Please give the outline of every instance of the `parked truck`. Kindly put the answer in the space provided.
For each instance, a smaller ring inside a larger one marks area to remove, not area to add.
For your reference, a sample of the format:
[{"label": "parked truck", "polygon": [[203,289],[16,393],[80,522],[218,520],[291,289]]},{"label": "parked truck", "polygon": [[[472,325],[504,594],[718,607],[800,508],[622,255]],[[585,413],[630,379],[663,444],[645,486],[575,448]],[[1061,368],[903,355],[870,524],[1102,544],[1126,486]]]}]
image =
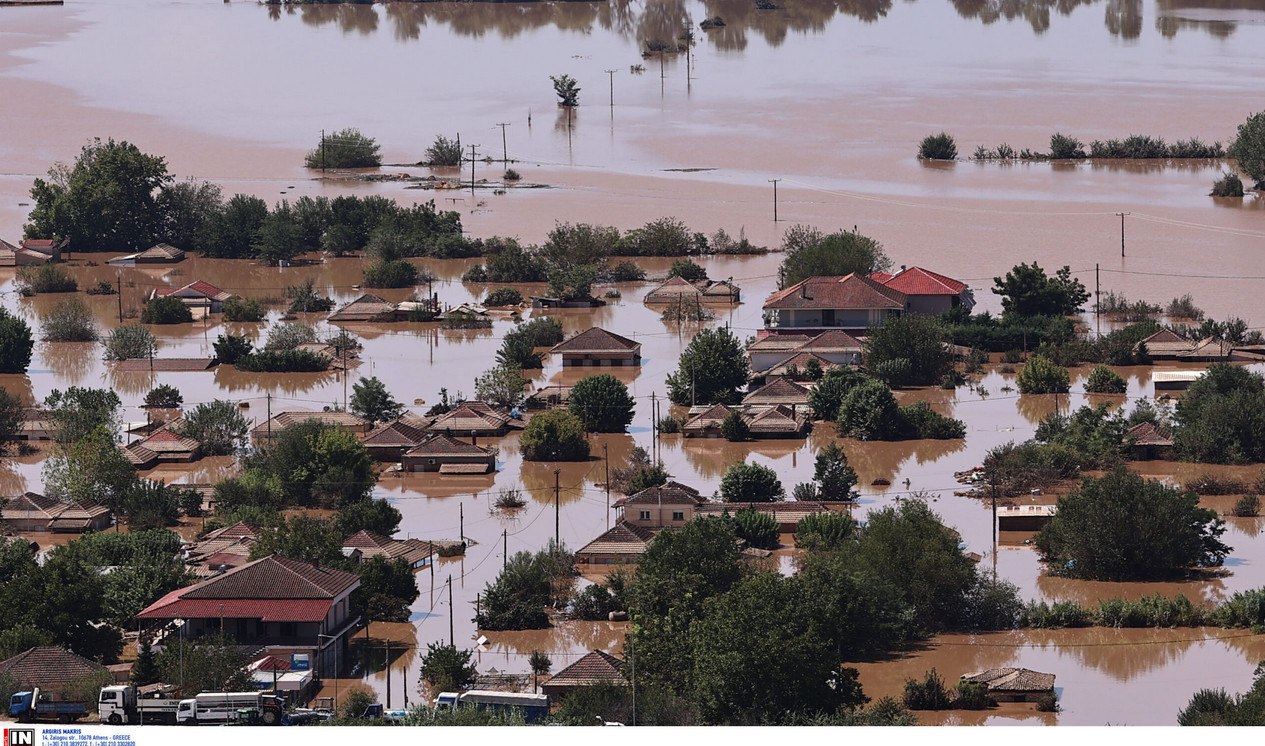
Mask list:
[{"label": "parked truck", "polygon": [[434,701],[436,710],[453,709],[460,707],[471,707],[481,710],[490,710],[496,712],[520,712],[527,723],[533,723],[545,719],[549,713],[549,700],[547,695],[541,694],[518,693],[484,690],[473,690],[465,692],[441,692]]},{"label": "parked truck", "polygon": [[133,685],[114,685],[103,687],[99,692],[98,711],[101,721],[114,725],[159,724],[175,724],[181,699],[158,696],[142,696]]},{"label": "parked truck", "polygon": [[285,709],[284,700],[280,697],[259,692],[218,692],[198,694],[195,698],[181,700],[178,704],[176,715],[176,724],[193,725],[212,723],[219,724],[239,722],[243,719],[241,711],[254,711],[257,715],[257,722],[266,725],[276,725],[281,724]]},{"label": "parked truck", "polygon": [[53,701],[37,687],[29,691],[21,691],[13,694],[10,701],[9,716],[21,722],[30,722],[42,720],[69,723],[84,717],[87,713],[87,706],[81,702],[69,702]]}]

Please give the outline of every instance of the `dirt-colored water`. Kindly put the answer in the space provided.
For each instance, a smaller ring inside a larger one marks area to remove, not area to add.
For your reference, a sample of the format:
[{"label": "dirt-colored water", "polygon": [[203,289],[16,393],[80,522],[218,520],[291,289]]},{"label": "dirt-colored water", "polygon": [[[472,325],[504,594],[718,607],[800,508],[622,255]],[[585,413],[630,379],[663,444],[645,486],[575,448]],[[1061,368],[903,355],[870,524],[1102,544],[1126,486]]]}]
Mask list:
[{"label": "dirt-colored water", "polygon": [[[970,282],[983,309],[999,310],[990,279],[1021,259],[1071,265],[1092,288],[1099,262],[1103,288],[1160,302],[1187,291],[1214,317],[1243,316],[1252,327],[1265,324],[1259,253],[1265,233],[1261,198],[1226,204],[1205,196],[1218,164],[919,164],[912,156],[918,138],[943,128],[955,133],[964,152],[979,144],[1040,148],[1056,128],[1087,140],[1135,133],[1227,140],[1261,86],[1254,55],[1263,45],[1262,5],[1154,3],[1065,4],[859,3],[788,2],[786,11],[759,14],[745,2],[610,4],[311,6],[289,11],[243,3],[117,2],[0,10],[0,100],[23,102],[0,113],[0,236],[16,240],[28,208],[31,179],[96,135],[126,138],[167,157],[174,171],[275,200],[315,194],[381,193],[406,202],[431,196],[391,183],[320,182],[300,164],[321,130],[353,125],[381,140],[387,162],[415,162],[434,134],[459,132],[482,153],[501,154],[496,122],[504,121],[514,167],[553,189],[443,196],[473,235],[510,234],[538,242],[557,219],[629,226],[670,213],[705,231],[721,227],[771,245],[790,221],[859,229],[881,239],[896,262],[929,266]],[[1182,592],[1209,602],[1265,581],[1254,565],[1265,558],[1260,521],[1233,519],[1225,540],[1234,546],[1226,577],[1198,583],[1095,584],[1044,577],[1033,550],[1011,536],[993,553],[989,505],[954,495],[954,472],[978,464],[995,445],[1029,437],[1043,416],[1086,403],[1083,368],[1067,397],[1019,397],[1011,375],[990,371],[977,390],[900,392],[968,422],[966,441],[842,444],[863,485],[858,517],[923,489],[972,550],[1030,597],[1077,599]],[[900,661],[865,665],[863,679],[872,697],[896,691],[904,678],[935,664],[947,677],[1013,661],[1058,674],[1067,708],[1056,717],[1023,712],[988,715],[990,722],[1171,723],[1188,694],[1204,685],[1243,689],[1261,652],[1250,642],[1152,643],[1145,632],[1073,632],[1039,637],[994,636],[1040,648],[939,645]],[[499,569],[504,531],[510,552],[539,549],[555,533],[553,465],[522,463],[515,435],[498,440],[499,470],[493,478],[385,477],[377,490],[405,513],[400,535],[453,538],[463,531],[476,544],[417,577],[422,594],[413,608],[415,650],[452,634],[459,645],[472,645],[475,597]],[[127,421],[144,420],[138,403],[155,382],[172,383],[191,405],[219,397],[240,401],[256,421],[284,408],[313,409],[342,401],[349,384],[339,374],[117,373],[100,362],[100,346],[39,344],[28,376],[0,376],[0,384],[33,401],[67,385],[111,386],[123,396]],[[557,314],[569,334],[597,324],[643,342],[643,367],[621,373],[639,404],[628,434],[593,436],[595,461],[561,466],[558,533],[571,548],[583,545],[609,525],[602,453],[618,466],[634,445],[651,446],[650,404],[690,336],[641,304],[646,285],[625,285],[622,299],[605,308]],[[512,322],[498,319],[491,331],[451,332],[420,323],[358,328],[364,363],[350,378],[376,374],[401,401],[435,403],[441,387],[470,393]],[[360,259],[281,269],[193,257],[172,269],[123,269],[125,317],[152,287],[203,279],[244,295],[271,299],[309,276],[342,303],[358,295]],[[749,460],[775,467],[787,488],[812,476],[812,453],[836,435],[824,424],[805,442],[730,443],[662,438],[662,457],[673,476],[710,493],[729,464]],[[552,653],[556,668],[593,647],[619,649],[620,625],[570,624],[544,632],[492,634],[479,665],[521,673],[533,648]],[[760,328],[760,301],[774,286],[777,256],[704,260],[712,277],[734,277],[747,301],[719,315],[742,338]],[[639,46],[688,15],[696,21],[720,13],[729,25],[698,38],[687,81],[684,57],[631,74]],[[265,328],[210,320],[159,329],[162,356],[207,357],[218,333]],[[475,300],[485,289],[458,282],[469,261],[429,261],[442,302]],[[576,74],[585,90],[576,118],[558,125],[547,77],[560,72]],[[6,460],[0,475],[4,494],[40,489],[40,455]],[[3,303],[37,324],[58,298],[19,299],[9,270],[0,272]],[[513,517],[490,511],[496,491],[522,486],[530,503]],[[231,466],[206,461],[161,475],[188,481],[214,481]],[[393,697],[418,680],[415,654],[394,661]],[[119,323],[116,297],[85,297],[104,329]],[[579,375],[549,358],[532,383],[572,383]],[[1125,369],[1130,399],[1152,395],[1149,368]],[[1138,469],[1178,481],[1206,469],[1157,462]],[[81,282],[119,279],[114,267],[78,267]],[[1119,257],[1119,211],[1127,212],[1128,258]],[[772,223],[770,178],[779,178],[780,223]],[[369,665],[368,681],[385,695],[385,671]],[[613,111],[603,69],[617,69]],[[495,179],[501,167],[479,163],[476,175]],[[366,80],[364,69],[411,71]],[[647,271],[662,274],[669,262],[648,260]],[[1096,634],[1093,656],[1079,642]],[[1224,511],[1225,497],[1204,502]]]}]

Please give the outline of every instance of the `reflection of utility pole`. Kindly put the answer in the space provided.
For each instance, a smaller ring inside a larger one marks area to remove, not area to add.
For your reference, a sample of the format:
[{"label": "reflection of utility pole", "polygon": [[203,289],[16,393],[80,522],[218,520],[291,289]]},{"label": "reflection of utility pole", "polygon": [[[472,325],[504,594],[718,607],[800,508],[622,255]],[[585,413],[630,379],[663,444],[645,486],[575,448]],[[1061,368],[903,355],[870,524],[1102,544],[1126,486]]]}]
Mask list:
[{"label": "reflection of utility pole", "polygon": [[554,469],[555,483],[555,547],[560,547],[560,469]]},{"label": "reflection of utility pole", "polygon": [[471,155],[470,159],[471,165],[471,189],[472,197],[474,196],[475,184],[475,167],[476,149],[479,145],[472,144],[470,145]]},{"label": "reflection of utility pole", "polygon": [[455,647],[455,639],[454,622],[455,610],[452,601],[452,579],[450,574],[447,581],[449,613],[450,639],[450,646]]},{"label": "reflection of utility pole", "polygon": [[603,447],[605,471],[605,487],[607,507],[607,528],[610,529],[610,482],[609,457],[608,444],[603,442]]},{"label": "reflection of utility pole", "polygon": [[507,166],[508,162],[507,151],[506,128],[509,123],[496,123],[502,129],[503,149],[503,166]]},{"label": "reflection of utility pole", "polygon": [[1125,257],[1125,217],[1131,213],[1121,212],[1116,214],[1121,218],[1121,230],[1120,234],[1121,242],[1121,254],[1122,258]]},{"label": "reflection of utility pole", "polygon": [[613,76],[617,71],[614,69],[608,69],[604,71],[608,74],[609,78],[610,92],[610,107],[613,111]]},{"label": "reflection of utility pole", "polygon": [[1096,333],[1098,337],[1101,337],[1101,320],[1100,316],[1101,312],[1099,263],[1095,263],[1095,307]]},{"label": "reflection of utility pole", "polygon": [[778,222],[778,208],[777,185],[781,178],[771,179],[768,181],[773,184],[773,206],[774,222]]}]

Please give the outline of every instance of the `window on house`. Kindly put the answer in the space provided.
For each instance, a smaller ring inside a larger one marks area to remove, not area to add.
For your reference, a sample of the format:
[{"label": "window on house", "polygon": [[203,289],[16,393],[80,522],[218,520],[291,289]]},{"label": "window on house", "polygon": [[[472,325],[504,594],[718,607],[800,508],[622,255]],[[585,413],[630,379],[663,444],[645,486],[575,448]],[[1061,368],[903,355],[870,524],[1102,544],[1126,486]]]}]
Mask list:
[{"label": "window on house", "polygon": [[672,514],[672,521],[684,521],[684,513],[681,511],[674,511]]},{"label": "window on house", "polygon": [[647,521],[651,519],[651,514],[649,510],[644,510],[639,512],[639,519],[643,521]]}]

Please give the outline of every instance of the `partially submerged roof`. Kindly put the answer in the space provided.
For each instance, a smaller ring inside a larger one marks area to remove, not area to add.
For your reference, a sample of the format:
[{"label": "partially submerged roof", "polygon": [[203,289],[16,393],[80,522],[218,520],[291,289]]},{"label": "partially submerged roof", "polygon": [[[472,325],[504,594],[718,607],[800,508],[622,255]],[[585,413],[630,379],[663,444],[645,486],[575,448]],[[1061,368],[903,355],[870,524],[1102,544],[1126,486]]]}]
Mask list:
[{"label": "partially submerged roof", "polygon": [[743,400],[744,405],[774,405],[783,404],[804,406],[808,404],[809,388],[786,378],[775,378],[770,382],[746,395]]},{"label": "partially submerged roof", "polygon": [[730,412],[730,408],[723,404],[715,404],[692,417],[681,427],[686,430],[703,430],[715,428],[719,428]]},{"label": "partially submerged roof", "polygon": [[654,531],[622,521],[577,551],[576,555],[613,555],[638,556],[644,553],[649,543],[654,538]]},{"label": "partially submerged roof", "polygon": [[154,297],[173,296],[187,298],[196,298],[200,297],[222,302],[234,296],[229,293],[206,281],[198,280],[178,288],[156,288],[153,293]]},{"label": "partially submerged roof", "polygon": [[800,352],[790,356],[774,365],[764,372],[767,376],[787,376],[791,374],[793,369],[801,373],[808,369],[811,361],[815,361],[818,367],[824,371],[839,365],[813,352]]},{"label": "partially submerged roof", "polygon": [[442,433],[431,433],[428,438],[406,452],[404,456],[417,457],[491,457],[491,452],[487,449]]},{"label": "partially submerged roof", "polygon": [[503,431],[514,424],[508,415],[483,402],[469,401],[455,406],[448,412],[433,420],[427,429],[432,432],[450,431],[455,432],[476,432]]},{"label": "partially submerged roof", "polygon": [[570,665],[562,669],[543,684],[549,687],[567,688],[600,684],[627,685],[628,681],[623,672],[626,662],[601,650],[594,650],[583,656]]},{"label": "partially submerged roof", "polygon": [[557,353],[614,353],[637,352],[641,347],[640,343],[622,336],[598,327],[592,327],[575,335],[554,346],[551,351]]},{"label": "partially submerged roof", "polygon": [[906,303],[905,294],[866,277],[853,273],[848,275],[828,277],[809,277],[783,290],[770,294],[763,307],[767,310],[864,309],[881,309],[904,310]]},{"label": "partially submerged roof", "polygon": [[1171,431],[1164,427],[1148,422],[1142,422],[1130,428],[1125,432],[1125,436],[1136,446],[1153,447],[1171,447],[1174,443]]},{"label": "partially submerged roof", "polygon": [[645,489],[615,502],[616,507],[647,504],[660,505],[696,505],[705,501],[697,490],[674,481],[670,481],[665,484]]},{"label": "partially submerged roof", "polygon": [[808,419],[806,415],[790,406],[782,404],[749,413],[744,416],[751,434],[755,436],[766,434],[799,433],[807,429]]},{"label": "partially submerged roof", "polygon": [[1005,667],[989,669],[985,671],[963,676],[962,680],[985,684],[990,692],[1041,692],[1053,690],[1056,678],[1054,674],[1039,672],[1024,668]]},{"label": "partially submerged roof", "polygon": [[267,437],[270,431],[273,435],[289,427],[308,421],[315,420],[327,425],[348,429],[362,429],[368,424],[363,418],[348,412],[332,411],[309,411],[293,410],[278,413],[268,420],[256,426],[252,431],[254,437]]},{"label": "partially submerged roof", "polygon": [[328,317],[330,322],[373,321],[390,319],[394,316],[397,306],[376,295],[365,293],[336,311]]},{"label": "partially submerged roof", "polygon": [[819,353],[859,353],[862,348],[862,343],[854,337],[841,330],[829,330],[815,336],[797,348],[797,351]]},{"label": "partially submerged roof", "polygon": [[410,414],[406,414],[392,421],[380,424],[364,436],[363,442],[366,447],[399,447],[410,448],[422,442],[428,436],[424,430],[425,423],[418,418]]}]

